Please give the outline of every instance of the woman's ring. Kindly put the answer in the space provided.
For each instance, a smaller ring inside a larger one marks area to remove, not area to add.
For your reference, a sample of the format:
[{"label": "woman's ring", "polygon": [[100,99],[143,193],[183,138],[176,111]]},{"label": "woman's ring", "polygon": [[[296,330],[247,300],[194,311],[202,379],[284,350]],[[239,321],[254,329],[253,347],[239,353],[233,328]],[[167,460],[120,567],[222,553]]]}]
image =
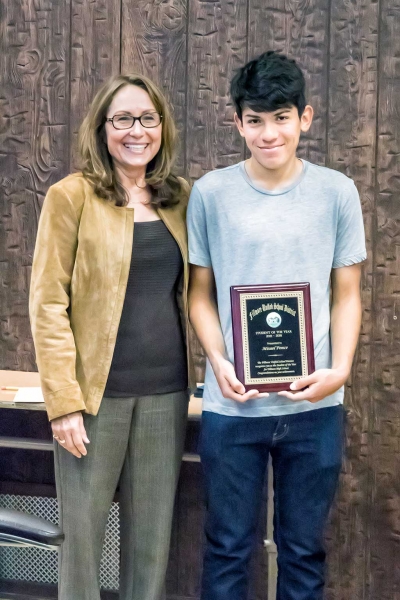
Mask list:
[{"label": "woman's ring", "polygon": [[59,439],[59,436],[55,435],[53,435],[53,438],[57,440]]},{"label": "woman's ring", "polygon": [[58,440],[60,444],[65,444],[66,442],[66,440],[62,440],[60,439]]}]

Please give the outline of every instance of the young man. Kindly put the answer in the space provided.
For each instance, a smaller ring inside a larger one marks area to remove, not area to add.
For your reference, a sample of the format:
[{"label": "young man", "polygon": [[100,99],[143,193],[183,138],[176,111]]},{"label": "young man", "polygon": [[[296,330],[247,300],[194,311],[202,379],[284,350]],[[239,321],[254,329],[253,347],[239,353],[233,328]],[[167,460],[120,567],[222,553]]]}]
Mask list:
[{"label": "young man", "polygon": [[[209,173],[194,185],[188,210],[189,250],[192,269],[189,300],[191,321],[208,358],[206,372],[200,453],[204,470],[207,502],[206,545],[201,600],[245,600],[248,586],[248,565],[256,531],[268,454],[272,457],[274,473],[275,529],[279,568],[277,600],[322,600],[324,579],[324,561],[323,532],[336,487],[341,464],[343,417],[343,386],[349,375],[360,329],[360,264],[366,257],[363,223],[359,197],[353,182],[341,173],[300,160],[296,155],[300,134],[309,130],[313,115],[313,107],[306,105],[304,76],[295,62],[275,52],[267,52],[241,68],[232,81],[231,93],[236,110],[235,122],[251,153],[250,159],[233,166]],[[230,295],[230,286],[289,283],[310,282],[316,367],[315,372],[293,383],[290,392],[262,394],[256,390],[246,391],[234,371]]]}]

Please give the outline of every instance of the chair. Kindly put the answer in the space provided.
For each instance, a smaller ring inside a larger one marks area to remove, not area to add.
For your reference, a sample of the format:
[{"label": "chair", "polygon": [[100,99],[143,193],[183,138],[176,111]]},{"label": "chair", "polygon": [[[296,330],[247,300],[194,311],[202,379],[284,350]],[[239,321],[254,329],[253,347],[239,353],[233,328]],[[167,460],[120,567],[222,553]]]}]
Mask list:
[{"label": "chair", "polygon": [[61,529],[56,525],[42,518],[10,509],[0,508],[0,546],[31,547],[36,547],[51,550],[58,550],[64,539],[64,535]]}]

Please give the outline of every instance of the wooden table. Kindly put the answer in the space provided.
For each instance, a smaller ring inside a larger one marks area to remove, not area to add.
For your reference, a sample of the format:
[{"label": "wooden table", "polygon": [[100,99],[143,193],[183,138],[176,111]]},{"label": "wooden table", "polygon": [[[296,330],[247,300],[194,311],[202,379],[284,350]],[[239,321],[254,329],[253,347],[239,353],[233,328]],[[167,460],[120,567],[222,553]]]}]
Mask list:
[{"label": "wooden table", "polygon": [[[4,386],[17,387],[40,387],[40,382],[39,374],[34,372],[8,371],[0,370],[0,387]],[[38,440],[27,438],[0,436],[0,447],[53,451],[53,442],[49,440]],[[0,390],[0,409],[20,409],[32,411],[46,411],[45,403],[26,403],[14,402],[15,391],[8,391]],[[197,398],[192,395],[189,404],[189,420],[193,421],[201,419],[202,404],[202,398]],[[183,460],[189,462],[199,462],[200,460],[198,455],[194,453],[184,453]]]},{"label": "wooden table", "polygon": [[[0,370],[0,389],[2,386],[21,387],[39,387],[40,383],[39,374],[35,372],[28,372],[14,371]],[[37,410],[45,410],[45,406],[44,403],[14,403],[13,400],[16,392],[0,390],[0,404],[2,408],[9,408]]]}]

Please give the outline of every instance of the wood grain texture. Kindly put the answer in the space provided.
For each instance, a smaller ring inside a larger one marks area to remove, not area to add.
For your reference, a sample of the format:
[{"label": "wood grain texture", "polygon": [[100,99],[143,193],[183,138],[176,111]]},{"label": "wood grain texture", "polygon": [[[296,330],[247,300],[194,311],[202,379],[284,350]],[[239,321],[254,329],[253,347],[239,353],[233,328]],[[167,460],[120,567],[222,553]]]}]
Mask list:
[{"label": "wood grain texture", "polygon": [[[309,101],[317,113],[312,127],[301,143],[300,154],[313,162],[338,169],[354,179],[361,195],[369,254],[362,281],[363,325],[353,371],[345,397],[349,411],[345,460],[338,496],[327,535],[329,576],[325,595],[327,600],[400,600],[400,414],[399,409],[400,375],[400,255],[399,198],[400,114],[400,0],[135,0],[0,0],[0,368],[30,370],[36,369],[28,319],[28,293],[30,269],[40,207],[48,187],[78,166],[75,146],[78,127],[96,88],[113,72],[138,70],[160,83],[171,101],[181,134],[180,173],[195,180],[210,170],[232,164],[244,158],[244,146],[232,123],[233,108],[227,91],[234,69],[267,49],[279,50],[296,59],[306,72]],[[198,465],[184,465],[178,494],[167,587],[172,598],[198,598],[202,545],[203,508]],[[267,598],[261,528],[254,561],[253,596],[259,600]],[[22,478],[26,474],[15,452],[3,459],[4,468]],[[204,358],[198,343],[194,348],[198,381],[203,379]],[[34,481],[47,480],[49,464],[42,474],[33,468]]]},{"label": "wood grain texture", "polygon": [[0,75],[1,85],[0,97],[2,109],[0,136],[1,151],[0,156],[0,295],[0,361],[3,368],[18,370],[35,370],[34,354],[28,319],[28,295],[31,263],[34,246],[38,216],[42,199],[50,184],[58,180],[65,174],[68,154],[68,72],[69,0],[49,2],[43,0],[14,2],[2,0],[0,29],[1,57]]},{"label": "wood grain texture", "polygon": [[[327,536],[329,548],[329,578],[326,591],[326,598],[338,598],[342,595],[356,600],[365,598],[370,586],[371,491],[370,417],[374,410],[370,398],[371,346],[372,330],[372,287],[373,267],[372,250],[375,216],[375,177],[378,32],[378,4],[370,0],[350,5],[344,0],[332,2],[331,17],[327,166],[341,171],[353,179],[360,193],[365,224],[368,259],[363,269],[362,290],[363,312],[362,329],[351,378],[346,389],[345,404],[347,409],[346,452],[339,489]],[[336,551],[340,544],[341,552]]]},{"label": "wood grain texture", "polygon": [[373,509],[371,521],[371,586],[370,597],[382,600],[400,600],[400,419],[399,415],[400,365],[400,300],[400,215],[399,204],[400,182],[400,115],[398,98],[400,93],[400,0],[381,0],[379,75],[379,91],[377,117],[378,138],[377,143],[377,218],[375,234],[374,273],[372,366],[371,388],[374,411],[371,415],[371,446],[373,478],[371,482],[372,503]]},{"label": "wood grain texture", "polygon": [[182,597],[199,598],[200,594],[200,584],[204,543],[203,531],[205,514],[202,486],[201,464],[196,463],[182,463],[181,475],[177,498],[178,506],[177,532],[178,536],[177,561],[176,567],[177,571],[177,586],[175,594]]},{"label": "wood grain texture", "polygon": [[[177,491],[172,532],[170,553],[166,585],[167,597],[177,597],[198,598],[199,594],[202,563],[203,544],[204,508],[201,475],[201,464],[182,462],[180,477]],[[185,445],[185,452],[192,453],[197,453],[198,441],[200,425],[198,421],[188,421]]]},{"label": "wood grain texture", "polygon": [[71,0],[71,31],[70,42],[71,50],[70,83],[71,97],[70,120],[70,170],[79,169],[79,160],[77,154],[77,136],[79,128],[97,89],[103,83],[112,75],[119,73],[120,67],[120,22],[121,0],[96,0],[88,2],[87,0]]},{"label": "wood grain texture", "polygon": [[233,123],[234,112],[229,93],[229,85],[235,69],[245,63],[247,54],[246,42],[247,28],[247,0],[226,0],[207,2],[192,0],[189,4],[189,25],[188,41],[189,45],[188,66],[187,115],[187,173],[192,180],[197,179],[212,169],[226,167],[243,159],[243,143]]},{"label": "wood grain texture", "polygon": [[[247,0],[206,2],[196,0],[189,2],[188,31],[188,62],[186,152],[185,162],[187,175],[192,181],[197,179],[212,169],[225,167],[244,159],[244,145],[233,123],[234,110],[229,94],[229,85],[235,69],[245,63],[247,56]],[[198,341],[193,337],[193,348],[197,380],[203,382],[205,364],[204,355]]]},{"label": "wood grain texture", "polygon": [[305,73],[307,88],[307,102],[313,106],[315,113],[314,120],[310,131],[302,136],[299,151],[300,156],[317,164],[325,165],[326,149],[326,122],[328,79],[329,63],[328,59],[329,39],[329,0],[267,0],[249,0],[249,34],[248,39],[250,59],[268,50],[273,50],[284,53],[297,61]]},{"label": "wood grain texture", "polygon": [[186,0],[173,0],[157,1],[140,0],[133,2],[126,0],[122,0],[122,33],[121,66],[122,72],[137,71],[151,78],[162,87],[170,101],[177,126],[180,133],[180,145],[177,163],[178,173],[183,174],[185,170],[184,157],[186,117],[186,51],[187,4]]}]

